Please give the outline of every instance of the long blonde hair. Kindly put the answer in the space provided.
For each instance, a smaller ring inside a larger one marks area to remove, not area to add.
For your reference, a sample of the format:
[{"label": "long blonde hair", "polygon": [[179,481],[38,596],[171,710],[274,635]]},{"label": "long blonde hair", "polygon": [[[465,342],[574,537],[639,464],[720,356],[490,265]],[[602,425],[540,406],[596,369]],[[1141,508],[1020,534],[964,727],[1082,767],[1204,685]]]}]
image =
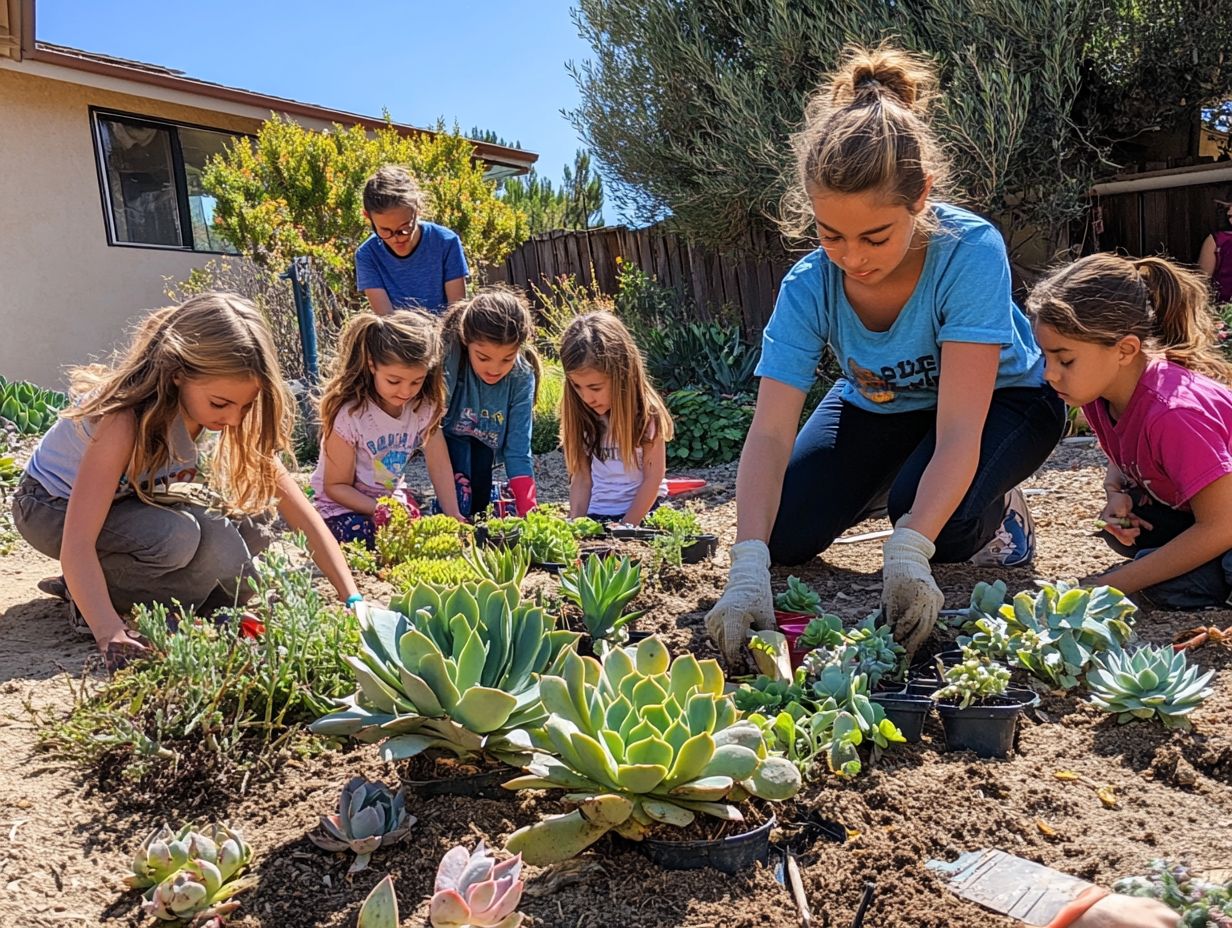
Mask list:
[{"label": "long blonde hair", "polygon": [[[855,193],[876,192],[890,202],[912,208],[924,194],[930,177],[934,193],[944,191],[948,166],[926,116],[937,85],[935,69],[928,59],[885,44],[873,49],[849,45],[839,66],[806,102],[803,128],[792,137],[796,173],[783,200],[783,225],[787,233],[801,237],[813,234],[815,219],[810,195],[818,192]],[[927,228],[933,222],[927,211],[919,216]]]},{"label": "long blonde hair", "polygon": [[1232,365],[1218,348],[1217,323],[1211,304],[1207,278],[1158,256],[1131,260],[1108,252],[1086,256],[1054,272],[1034,286],[1026,305],[1036,322],[1050,326],[1063,336],[1112,347],[1127,335],[1137,336],[1147,351],[1157,351],[1170,361],[1232,386]]},{"label": "long blonde hair", "polygon": [[351,317],[340,335],[338,349],[328,380],[323,384],[319,413],[325,437],[332,433],[336,417],[345,405],[356,411],[365,403],[377,404],[379,400],[372,369],[375,364],[397,364],[425,367],[426,373],[420,393],[412,401],[412,409],[417,410],[426,402],[435,410],[423,437],[437,427],[444,411],[445,385],[441,366],[442,354],[441,341],[437,319],[422,311],[404,310],[386,316],[364,313]]},{"label": "long blonde hair", "polygon": [[[486,341],[494,345],[517,345],[521,356],[531,368],[534,376],[534,399],[537,403],[539,386],[542,376],[542,362],[533,344],[535,328],[529,302],[521,292],[507,286],[493,285],[477,291],[474,295],[451,304],[445,313],[442,322],[443,335],[447,345],[457,343],[463,348],[475,341]],[[463,364],[469,364],[463,352]]]},{"label": "long blonde hair", "polygon": [[250,377],[258,381],[259,395],[237,426],[224,428],[213,452],[209,481],[231,509],[247,514],[271,510],[275,500],[279,453],[290,455],[294,411],[285,388],[273,339],[261,313],[248,301],[234,293],[207,292],[193,296],[178,306],[156,310],[140,323],[129,346],[112,366],[92,364],[70,371],[71,391],[77,402],[63,413],[65,418],[85,421],[130,410],[136,418],[136,436],[125,474],[140,499],[152,505],[153,477],[167,467],[171,458],[169,435],[176,417],[182,415],[177,379]]},{"label": "long blonde hair", "polygon": [[[572,319],[562,335],[559,354],[565,374],[590,369],[610,377],[609,437],[619,449],[622,462],[627,469],[637,468],[636,451],[645,444],[652,433],[666,442],[674,437],[674,424],[666,405],[648,378],[640,351],[623,322],[609,311],[595,311]],[[589,466],[590,459],[598,454],[602,441],[602,422],[570,384],[562,394],[560,431],[566,466],[570,473],[577,473]]]}]

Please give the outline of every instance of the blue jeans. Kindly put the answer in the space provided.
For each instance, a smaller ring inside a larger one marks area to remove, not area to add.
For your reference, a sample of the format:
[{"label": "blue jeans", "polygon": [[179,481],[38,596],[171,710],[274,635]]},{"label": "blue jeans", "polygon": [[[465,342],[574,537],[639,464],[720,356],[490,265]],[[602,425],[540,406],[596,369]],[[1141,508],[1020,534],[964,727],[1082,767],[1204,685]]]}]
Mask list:
[{"label": "blue jeans", "polygon": [[[780,507],[768,546],[774,562],[789,565],[802,564],[823,551],[881,498],[887,498],[888,516],[893,523],[912,508],[921,477],[932,458],[936,439],[936,409],[897,413],[873,413],[841,400],[837,384],[824,398],[797,437],[784,479]],[[1005,494],[1035,472],[1053,450],[1064,431],[1065,407],[1050,386],[1003,388],[993,392],[983,432],[977,471],[961,502],[936,538],[935,562],[965,562],[990,540],[1005,516]]]},{"label": "blue jeans", "polygon": [[[1158,608],[1184,610],[1232,606],[1232,550],[1177,577],[1170,578],[1141,591],[1146,599]],[[1125,545],[1104,531],[1103,536],[1108,545],[1119,554],[1135,559],[1146,556],[1169,542],[1193,525],[1195,520],[1192,512],[1177,510],[1156,501],[1141,491],[1132,491],[1135,501],[1133,512],[1153,526],[1151,530],[1142,530],[1135,545]]]}]

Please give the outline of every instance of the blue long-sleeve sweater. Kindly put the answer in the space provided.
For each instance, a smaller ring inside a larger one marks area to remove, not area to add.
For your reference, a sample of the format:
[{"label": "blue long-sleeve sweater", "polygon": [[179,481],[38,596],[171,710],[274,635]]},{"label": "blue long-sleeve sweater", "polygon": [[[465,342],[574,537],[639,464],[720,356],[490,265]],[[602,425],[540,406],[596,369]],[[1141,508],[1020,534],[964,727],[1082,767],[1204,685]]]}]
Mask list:
[{"label": "blue long-sleeve sweater", "polygon": [[473,437],[493,449],[498,460],[503,460],[507,477],[533,476],[531,449],[535,384],[533,368],[520,354],[510,373],[495,384],[487,384],[477,376],[470,366],[464,348],[456,341],[448,351],[444,364],[448,402],[444,423],[446,435]]}]

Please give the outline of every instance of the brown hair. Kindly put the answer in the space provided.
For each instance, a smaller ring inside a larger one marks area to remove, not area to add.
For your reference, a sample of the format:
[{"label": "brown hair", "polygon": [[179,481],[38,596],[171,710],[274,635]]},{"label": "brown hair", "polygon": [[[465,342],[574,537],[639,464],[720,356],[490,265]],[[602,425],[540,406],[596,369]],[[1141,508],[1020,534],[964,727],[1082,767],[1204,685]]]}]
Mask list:
[{"label": "brown hair", "polygon": [[83,421],[130,410],[136,418],[136,436],[125,474],[141,501],[151,505],[154,477],[170,462],[169,431],[181,411],[178,378],[252,377],[260,387],[256,400],[237,426],[223,429],[213,453],[209,479],[231,510],[248,513],[269,511],[277,494],[278,454],[290,455],[294,413],[285,388],[274,342],[262,314],[249,302],[235,293],[203,292],[178,305],[154,311],[142,321],[128,347],[111,366],[95,364],[73,369],[70,374],[72,394],[81,400],[61,414],[66,418]]},{"label": "brown hair", "polygon": [[412,401],[412,408],[418,410],[425,401],[436,409],[425,433],[425,437],[437,426],[444,412],[445,396],[441,341],[437,319],[423,311],[403,310],[386,316],[364,313],[353,316],[343,329],[329,379],[323,384],[319,413],[325,436],[332,434],[335,418],[345,405],[357,411],[364,403],[379,403],[372,368],[374,364],[400,364],[427,368],[421,392]]},{"label": "brown hair", "polygon": [[424,197],[421,188],[408,171],[396,165],[384,165],[366,182],[363,192],[363,209],[369,213],[380,213],[397,208],[411,208],[417,216],[422,213]]},{"label": "brown hair", "polygon": [[534,397],[537,402],[539,384],[542,374],[542,362],[532,343],[535,327],[529,303],[521,292],[509,287],[497,285],[481,289],[472,296],[455,302],[449,306],[443,317],[442,328],[447,344],[455,340],[464,348],[473,342],[484,341],[497,345],[518,345],[522,356],[533,370],[535,384]]},{"label": "brown hair", "polygon": [[1158,257],[1131,259],[1108,253],[1092,254],[1058,270],[1034,286],[1026,305],[1035,322],[1050,326],[1063,336],[1112,347],[1127,335],[1138,336],[1146,349],[1156,348],[1168,360],[1232,386],[1232,365],[1218,349],[1217,321],[1211,307],[1206,277]]},{"label": "brown hair", "polygon": [[[649,380],[640,351],[623,322],[610,312],[598,311],[578,316],[569,323],[561,338],[559,355],[565,374],[590,369],[610,377],[611,409],[609,415],[609,432],[627,469],[637,467],[636,451],[653,434],[667,442],[674,437],[674,424],[666,405]],[[598,454],[602,438],[602,424],[598,416],[583,402],[575,389],[569,384],[562,395],[560,424],[561,440],[568,472],[576,473],[588,467],[590,458]]]},{"label": "brown hair", "polygon": [[851,194],[875,191],[889,202],[912,208],[924,194],[929,176],[936,191],[943,189],[948,167],[925,117],[936,86],[935,68],[927,59],[884,44],[875,49],[849,46],[839,67],[806,103],[803,128],[791,137],[797,170],[783,202],[784,223],[791,235],[810,235],[815,223],[810,194],[823,191]]}]

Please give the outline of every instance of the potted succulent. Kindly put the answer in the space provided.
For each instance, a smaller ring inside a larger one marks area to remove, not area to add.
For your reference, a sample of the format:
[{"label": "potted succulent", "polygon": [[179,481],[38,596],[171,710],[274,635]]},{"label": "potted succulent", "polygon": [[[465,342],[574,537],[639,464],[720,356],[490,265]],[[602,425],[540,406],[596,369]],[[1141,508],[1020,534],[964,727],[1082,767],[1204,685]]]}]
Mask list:
[{"label": "potted succulent", "polygon": [[668,506],[661,506],[648,514],[643,523],[646,527],[656,532],[674,536],[681,541],[681,559],[683,563],[697,563],[714,555],[717,549],[717,535],[703,532],[700,520],[694,511],[687,509],[678,509]]},{"label": "potted succulent", "polygon": [[[498,585],[487,580],[446,589],[420,584],[392,602],[395,610],[357,609],[361,638],[359,655],[346,657],[357,677],[358,691],[336,702],[338,707],[309,726],[315,732],[379,743],[382,759],[398,763],[405,789],[423,795],[455,793],[493,797],[506,796],[497,786],[508,775],[505,769],[482,771],[482,766],[521,765],[531,756],[530,731],[542,724],[547,715],[539,695],[539,675],[556,671],[575,646],[579,634],[558,629],[542,608],[522,602],[516,584]],[[444,758],[468,765],[466,776],[424,777],[425,762]]]},{"label": "potted succulent", "polygon": [[581,552],[577,537],[566,519],[539,506],[527,513],[521,533],[520,544],[529,551],[532,567],[558,573],[579,558]]},{"label": "potted succulent", "polygon": [[525,524],[525,519],[515,516],[486,519],[475,526],[475,538],[478,543],[486,546],[511,547],[519,544],[522,530]]},{"label": "potted succulent", "polygon": [[640,566],[631,562],[627,556],[618,557],[611,555],[588,558],[564,570],[561,574],[561,595],[580,609],[582,622],[589,636],[593,653],[601,653],[603,648],[628,643],[630,635],[629,625],[642,615],[642,611],[625,612],[626,607],[636,599],[642,587]]},{"label": "potted succulent", "polygon": [[1005,757],[1012,751],[1017,720],[1027,701],[1008,694],[1010,674],[1008,668],[969,649],[964,649],[964,661],[944,669],[943,685],[932,694],[942,721],[948,747],[952,750],[971,750],[982,757]]},{"label": "potted succulent", "polygon": [[[788,576],[786,591],[774,595],[774,613],[777,629],[788,637],[789,646],[793,651],[793,661],[797,664],[809,647],[798,647],[796,642],[804,633],[809,623],[823,615],[820,597],[810,586],[794,576]],[[820,633],[820,627],[815,627],[815,632]],[[841,629],[841,620],[837,623]]]},{"label": "potted succulent", "polygon": [[536,866],[567,860],[612,831],[632,842],[664,867],[685,869],[709,866],[733,873],[766,856],[773,815],[749,832],[707,841],[676,842],[664,840],[666,829],[689,826],[701,815],[733,823],[745,821],[739,804],[752,795],[772,802],[790,798],[801,786],[800,772],[786,758],[769,755],[760,729],[741,719],[731,697],[724,694],[724,676],[717,662],[686,654],[671,661],[663,642],[653,635],[637,645],[608,651],[601,661],[568,653],[561,672],[545,674],[540,681],[541,695],[551,714],[543,727],[542,748],[525,768],[527,774],[505,783],[507,789],[565,789],[574,811],[549,817],[512,833],[506,847]]}]

